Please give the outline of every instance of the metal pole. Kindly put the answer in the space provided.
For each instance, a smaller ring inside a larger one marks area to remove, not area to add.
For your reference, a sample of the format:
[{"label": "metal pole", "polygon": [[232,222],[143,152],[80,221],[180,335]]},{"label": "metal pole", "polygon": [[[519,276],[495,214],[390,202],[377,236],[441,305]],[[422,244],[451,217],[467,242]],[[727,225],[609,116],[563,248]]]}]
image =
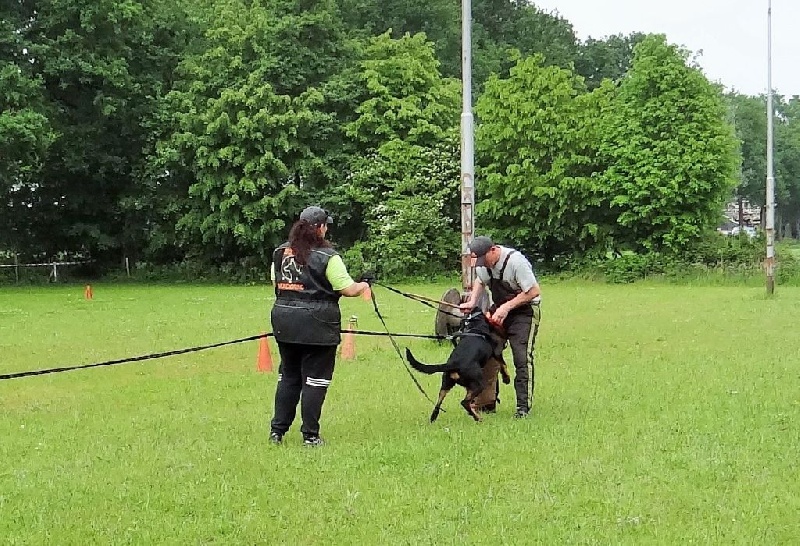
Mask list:
[{"label": "metal pole", "polygon": [[462,241],[462,284],[465,291],[471,288],[474,274],[470,256],[468,252],[468,245],[474,235],[474,147],[471,79],[471,0],[462,0],[462,87],[463,105],[461,117],[461,215]]},{"label": "metal pole", "polygon": [[771,66],[771,0],[768,0],[768,55],[767,78],[768,82],[767,99],[767,163],[766,186],[766,221],[765,225],[766,235],[766,258],[765,262],[766,276],[766,288],[769,295],[774,294],[774,280],[775,258],[774,250],[775,232],[774,228],[775,210],[774,196],[775,190],[773,163],[773,98]]}]

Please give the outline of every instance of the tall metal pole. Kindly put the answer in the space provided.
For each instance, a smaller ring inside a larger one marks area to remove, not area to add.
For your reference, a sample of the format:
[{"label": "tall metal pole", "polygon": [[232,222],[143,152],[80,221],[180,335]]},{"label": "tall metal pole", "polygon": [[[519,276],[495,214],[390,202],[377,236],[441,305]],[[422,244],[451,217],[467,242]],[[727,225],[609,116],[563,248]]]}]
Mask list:
[{"label": "tall metal pole", "polygon": [[767,162],[766,185],[766,221],[765,225],[766,233],[766,258],[765,262],[766,276],[766,288],[768,294],[774,294],[774,281],[775,259],[774,249],[775,235],[774,223],[775,215],[775,207],[774,198],[775,188],[773,166],[773,101],[771,57],[772,42],[771,37],[771,0],[768,0],[768,54],[767,77],[768,82],[767,99]]},{"label": "tall metal pole", "polygon": [[462,285],[465,291],[471,288],[473,280],[473,271],[468,246],[474,235],[474,148],[471,77],[471,0],[462,0],[462,88],[463,104],[461,118],[461,215],[462,241]]}]

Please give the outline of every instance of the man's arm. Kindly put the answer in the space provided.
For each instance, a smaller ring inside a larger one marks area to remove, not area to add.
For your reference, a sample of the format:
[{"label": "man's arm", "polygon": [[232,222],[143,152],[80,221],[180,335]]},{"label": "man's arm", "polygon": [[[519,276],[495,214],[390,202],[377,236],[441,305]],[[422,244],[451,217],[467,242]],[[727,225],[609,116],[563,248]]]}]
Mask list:
[{"label": "man's arm", "polygon": [[472,310],[476,306],[479,299],[484,292],[484,285],[477,276],[473,282],[470,292],[470,295],[467,301],[459,305],[461,311],[466,313]]},{"label": "man's arm", "polygon": [[528,304],[534,299],[540,296],[541,293],[538,282],[529,261],[521,254],[515,254],[513,257],[514,261],[514,275],[515,281],[522,291],[509,301],[499,306],[493,315],[492,318],[500,322],[504,321],[510,312],[514,309]]},{"label": "man's arm", "polygon": [[541,294],[540,288],[538,284],[535,284],[526,291],[520,293],[510,300],[498,307],[491,317],[498,322],[502,323],[511,311],[516,308],[526,304],[530,302]]}]

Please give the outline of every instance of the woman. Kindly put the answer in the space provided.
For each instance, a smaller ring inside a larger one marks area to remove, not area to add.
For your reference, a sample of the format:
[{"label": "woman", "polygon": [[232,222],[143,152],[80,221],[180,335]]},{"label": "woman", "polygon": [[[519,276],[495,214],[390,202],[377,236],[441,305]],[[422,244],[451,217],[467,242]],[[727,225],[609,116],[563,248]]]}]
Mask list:
[{"label": "woman", "polygon": [[276,249],[273,256],[276,300],[271,313],[271,323],[281,358],[270,437],[271,443],[280,444],[295,418],[298,401],[301,407],[301,432],[306,446],[318,446],[324,444],[319,434],[322,407],[333,375],[336,350],[341,340],[341,314],[338,301],[341,296],[356,297],[368,289],[374,277],[364,274],[360,282],[353,281],[340,257],[325,238],[332,219],[324,209],[311,205],[303,210],[298,221],[291,228],[288,241]]}]

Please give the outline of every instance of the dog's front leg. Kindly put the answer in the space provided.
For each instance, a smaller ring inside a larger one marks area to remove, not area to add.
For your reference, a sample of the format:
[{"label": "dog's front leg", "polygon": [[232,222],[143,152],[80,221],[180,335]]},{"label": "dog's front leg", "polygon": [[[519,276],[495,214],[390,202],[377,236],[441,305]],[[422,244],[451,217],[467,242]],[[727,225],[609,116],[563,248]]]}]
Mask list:
[{"label": "dog's front leg", "polygon": [[467,395],[461,402],[462,406],[467,412],[475,421],[480,422],[481,418],[474,407],[473,402],[478,393],[471,391],[467,391]]},{"label": "dog's front leg", "polygon": [[504,384],[510,384],[510,380],[511,381],[507,365],[503,359],[501,357],[500,361],[501,365],[500,370],[501,377]]}]

